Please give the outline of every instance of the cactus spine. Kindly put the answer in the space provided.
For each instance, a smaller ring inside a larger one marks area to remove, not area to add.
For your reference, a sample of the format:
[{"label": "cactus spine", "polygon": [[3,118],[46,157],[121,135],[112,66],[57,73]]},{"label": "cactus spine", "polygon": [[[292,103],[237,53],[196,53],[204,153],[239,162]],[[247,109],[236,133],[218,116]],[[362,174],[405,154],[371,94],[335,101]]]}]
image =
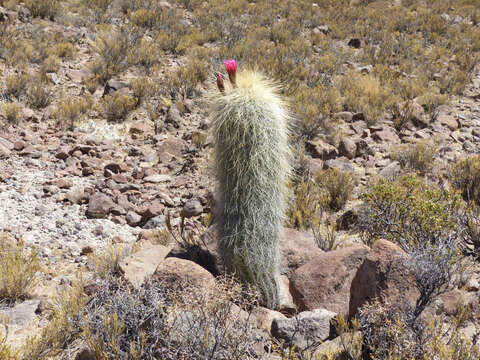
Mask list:
[{"label": "cactus spine", "polygon": [[290,150],[288,142],[289,133],[288,124],[289,115],[286,105],[277,92],[277,87],[255,71],[245,71],[236,73],[236,63],[232,60],[225,62],[231,84],[224,85],[221,74],[217,79],[217,85],[221,93],[213,99],[213,125],[216,144],[216,164],[219,183],[220,199],[218,213],[220,220],[220,252],[227,271],[236,273],[242,280],[256,285],[265,304],[273,309],[279,305],[280,247],[279,240],[283,223],[286,204],[287,192],[286,182],[290,171]]}]

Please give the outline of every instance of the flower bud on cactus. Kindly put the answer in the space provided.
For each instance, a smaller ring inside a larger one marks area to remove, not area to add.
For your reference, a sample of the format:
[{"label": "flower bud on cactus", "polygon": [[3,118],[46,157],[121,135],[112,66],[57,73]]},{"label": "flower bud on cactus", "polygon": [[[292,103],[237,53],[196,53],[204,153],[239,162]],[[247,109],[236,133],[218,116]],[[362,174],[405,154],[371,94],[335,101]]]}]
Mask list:
[{"label": "flower bud on cactus", "polygon": [[288,143],[289,131],[288,125],[289,115],[284,102],[278,94],[277,87],[257,72],[249,71],[242,71],[236,74],[236,61],[231,60],[224,62],[232,85],[213,97],[213,126],[216,143],[216,160],[220,199],[218,213],[220,220],[220,231],[219,250],[227,271],[234,273],[243,280],[257,286],[265,304],[273,309],[279,304],[280,251],[279,240],[284,219],[287,193],[286,182],[290,172],[290,148]]},{"label": "flower bud on cactus", "polygon": [[230,60],[223,61],[227,72],[229,76],[229,79],[233,87],[236,87],[236,76],[237,64],[235,60],[230,59]]},{"label": "flower bud on cactus", "polygon": [[222,75],[220,74],[218,74],[217,79],[217,86],[221,93],[224,93],[225,89]]}]

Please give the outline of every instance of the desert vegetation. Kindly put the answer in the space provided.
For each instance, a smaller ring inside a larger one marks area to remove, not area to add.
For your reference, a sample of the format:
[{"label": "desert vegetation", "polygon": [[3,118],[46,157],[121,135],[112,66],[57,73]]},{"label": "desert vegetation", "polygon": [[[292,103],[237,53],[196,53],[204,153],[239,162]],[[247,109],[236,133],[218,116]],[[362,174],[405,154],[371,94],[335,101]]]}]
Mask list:
[{"label": "desert vegetation", "polygon": [[37,0],[0,0],[0,360],[53,360],[162,359],[408,360],[413,359],[466,360],[479,358],[480,282],[480,4],[474,0],[257,0]]}]

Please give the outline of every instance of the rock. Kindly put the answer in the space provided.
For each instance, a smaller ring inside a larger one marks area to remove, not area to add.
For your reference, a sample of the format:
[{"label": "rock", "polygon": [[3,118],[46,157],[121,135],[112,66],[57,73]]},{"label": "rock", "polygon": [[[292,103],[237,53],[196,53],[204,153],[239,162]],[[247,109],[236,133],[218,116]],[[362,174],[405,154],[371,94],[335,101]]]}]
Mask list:
[{"label": "rock", "polygon": [[75,360],[96,360],[97,358],[95,351],[94,351],[87,347],[85,347],[78,352],[75,358]]},{"label": "rock", "polygon": [[105,218],[109,213],[112,208],[114,208],[115,204],[108,196],[102,193],[98,192],[90,196],[90,197],[86,214],[88,218]]},{"label": "rock", "polygon": [[90,246],[88,245],[83,247],[82,247],[80,255],[86,255],[94,253],[94,249]]},{"label": "rock", "polygon": [[361,46],[361,40],[358,38],[352,38],[348,41],[347,45],[354,48],[359,49]]},{"label": "rock", "polygon": [[182,154],[181,155],[182,150],[186,147],[186,144],[184,140],[177,138],[171,137],[164,140],[157,146],[158,152],[159,154],[166,153],[170,154],[171,155],[180,157]]},{"label": "rock", "polygon": [[36,316],[36,311],[40,303],[40,300],[27,300],[23,302],[16,305],[12,308],[5,310],[0,311],[0,318],[6,319],[10,325],[21,326],[26,326],[34,320]]},{"label": "rock", "polygon": [[140,250],[121,260],[119,264],[121,270],[125,278],[137,289],[142,285],[146,278],[152,275],[170,252],[171,248],[163,245],[154,245],[149,242],[144,242]]},{"label": "rock", "polygon": [[169,257],[160,264],[155,271],[153,276],[157,279],[163,281],[170,286],[179,286],[183,281],[200,289],[210,288],[210,287],[214,286],[215,282],[214,276],[209,272],[199,265],[191,261],[172,257]]},{"label": "rock", "polygon": [[133,135],[133,134],[137,135],[154,134],[154,129],[153,122],[151,121],[144,120],[140,120],[131,125],[129,132]]},{"label": "rock", "polygon": [[311,234],[305,232],[301,232],[294,229],[284,228],[281,241],[282,265],[282,273],[290,277],[294,271],[309,261],[315,256],[324,253],[317,245],[314,238]]},{"label": "rock", "polygon": [[65,198],[73,204],[79,204],[86,200],[87,196],[84,191],[84,188],[81,186],[76,186],[66,193]]},{"label": "rock", "polygon": [[316,255],[307,263],[296,270],[290,279],[290,289],[295,303],[300,311],[311,310],[321,307],[339,313],[348,313],[349,309],[349,301],[352,281],[370,250],[367,246],[361,245],[355,245],[349,247],[328,252]]},{"label": "rock", "polygon": [[317,158],[321,158],[319,159],[326,160],[333,159],[338,156],[338,151],[334,146],[329,144],[320,138],[316,138],[318,139],[307,141],[305,145],[307,150],[307,151],[311,153],[312,157]]},{"label": "rock", "polygon": [[398,143],[400,140],[398,136],[395,132],[396,131],[387,128],[375,132],[373,133],[372,138],[373,139],[380,142],[385,142],[390,144],[394,143]]},{"label": "rock", "polygon": [[0,159],[5,158],[7,158],[11,155],[11,151],[6,147],[2,144],[0,142]]},{"label": "rock", "polygon": [[107,177],[111,177],[112,174],[119,174],[121,171],[121,167],[119,164],[115,163],[110,163],[104,166],[104,176]]},{"label": "rock", "polygon": [[346,158],[342,157],[340,158],[328,160],[324,163],[324,168],[328,169],[333,168],[335,168],[341,171],[347,172],[351,172],[351,173],[355,172],[355,169],[351,162]]},{"label": "rock", "polygon": [[68,148],[64,147],[60,147],[57,151],[55,155],[56,158],[61,160],[65,160],[66,159],[70,156]]},{"label": "rock", "polygon": [[128,211],[126,215],[126,220],[128,225],[133,226],[137,226],[142,220],[142,216],[133,211]]},{"label": "rock", "polygon": [[178,108],[175,106],[173,106],[169,108],[165,121],[166,123],[170,123],[176,128],[178,128],[180,125],[182,121],[182,117],[180,112]]},{"label": "rock", "polygon": [[257,307],[252,310],[252,314],[255,326],[260,329],[262,329],[269,333],[271,332],[271,327],[273,320],[278,319],[286,319],[285,315],[277,311],[262,307]]},{"label": "rock", "polygon": [[293,318],[285,319],[274,319],[271,326],[271,332],[272,336],[279,340],[284,340],[287,344],[296,345],[299,349],[304,350],[329,338],[331,333],[331,329],[330,320],[338,314],[324,309],[314,309],[316,310],[302,312]]},{"label": "rock", "polygon": [[112,79],[110,79],[106,84],[104,90],[103,96],[105,96],[109,94],[124,88],[128,88],[129,86],[129,84],[128,83]]},{"label": "rock", "polygon": [[92,72],[88,69],[76,70],[71,69],[66,71],[66,77],[72,81],[77,83],[81,83],[85,80],[89,78]]},{"label": "rock", "polygon": [[183,205],[182,215],[187,218],[193,217],[202,214],[203,210],[203,206],[202,205],[198,200],[194,199],[186,202],[184,206]]},{"label": "rock", "polygon": [[148,176],[143,179],[145,181],[143,182],[155,183],[170,182],[171,180],[171,176],[167,174],[158,174],[154,175]]},{"label": "rock", "polygon": [[349,316],[354,317],[358,309],[364,305],[367,301],[372,301],[376,298],[382,301],[386,300],[393,304],[400,297],[408,302],[413,306],[418,296],[418,291],[415,287],[415,280],[409,272],[408,268],[405,262],[407,255],[400,247],[386,240],[381,239],[376,241],[372,248],[361,265],[352,281],[350,293]]},{"label": "rock", "polygon": [[[280,241],[281,253],[281,273],[289,277],[298,268],[310,260],[317,254],[322,254],[323,252],[316,244],[314,237],[310,234],[298,231],[294,229],[284,228]],[[221,273],[223,268],[221,259],[218,248],[219,234],[217,225],[212,225],[202,236],[202,240],[206,247],[208,252],[211,257],[212,266],[216,272]]]},{"label": "rock", "polygon": [[443,125],[447,127],[452,131],[454,131],[458,129],[459,125],[457,120],[454,116],[450,115],[442,114],[444,115],[438,115],[436,119],[436,121]]},{"label": "rock", "polygon": [[387,179],[393,179],[398,175],[401,173],[401,167],[398,161],[393,161],[382,169],[379,173],[379,175],[380,175]]},{"label": "rock", "polygon": [[340,156],[344,156],[349,159],[351,159],[355,158],[357,151],[357,147],[355,143],[351,138],[345,137],[340,141],[338,150]]},{"label": "rock", "polygon": [[24,140],[19,140],[15,142],[14,143],[14,150],[19,151],[23,150],[27,145]]},{"label": "rock", "polygon": [[353,118],[353,113],[351,112],[343,111],[345,112],[340,112],[335,114],[334,116],[335,118],[343,120],[345,122],[352,122]]},{"label": "rock", "polygon": [[363,139],[359,139],[356,144],[356,157],[368,158],[368,156],[374,156],[375,154],[374,150],[373,150],[367,142],[367,141]]}]

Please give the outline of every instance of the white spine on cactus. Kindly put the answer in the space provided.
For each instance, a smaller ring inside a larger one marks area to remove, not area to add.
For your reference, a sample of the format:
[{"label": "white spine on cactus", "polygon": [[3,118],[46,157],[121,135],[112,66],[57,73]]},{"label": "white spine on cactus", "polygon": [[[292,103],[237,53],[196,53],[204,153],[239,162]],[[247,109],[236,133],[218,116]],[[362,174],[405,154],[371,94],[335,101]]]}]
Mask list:
[{"label": "white spine on cactus", "polygon": [[220,201],[218,212],[220,223],[220,252],[227,271],[233,272],[243,280],[256,285],[266,305],[272,308],[278,307],[279,295],[280,251],[280,239],[286,207],[287,193],[287,179],[290,173],[289,114],[286,104],[279,95],[277,86],[255,71],[244,71],[237,74],[234,86],[226,86],[213,100],[212,118],[216,148],[216,165],[219,184]]}]

